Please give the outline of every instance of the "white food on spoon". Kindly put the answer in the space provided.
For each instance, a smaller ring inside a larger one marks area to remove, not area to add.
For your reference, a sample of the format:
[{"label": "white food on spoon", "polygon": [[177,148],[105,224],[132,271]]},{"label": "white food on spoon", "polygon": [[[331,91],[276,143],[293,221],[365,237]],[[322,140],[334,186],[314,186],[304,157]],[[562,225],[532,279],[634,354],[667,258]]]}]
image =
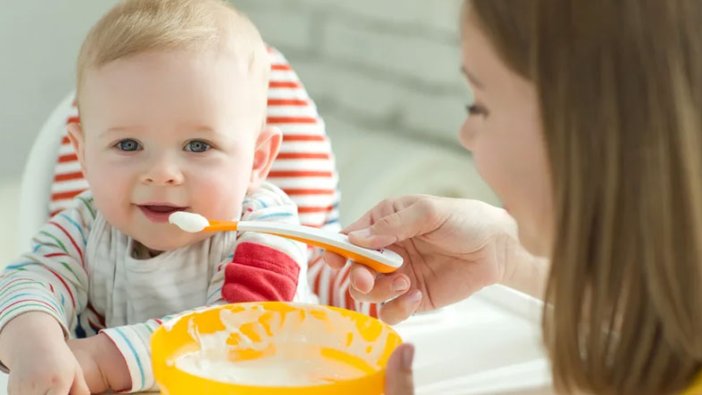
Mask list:
[{"label": "white food on spoon", "polygon": [[209,225],[209,221],[205,217],[200,214],[182,211],[177,211],[169,215],[169,223],[176,225],[184,231],[194,233],[200,232],[204,230]]}]

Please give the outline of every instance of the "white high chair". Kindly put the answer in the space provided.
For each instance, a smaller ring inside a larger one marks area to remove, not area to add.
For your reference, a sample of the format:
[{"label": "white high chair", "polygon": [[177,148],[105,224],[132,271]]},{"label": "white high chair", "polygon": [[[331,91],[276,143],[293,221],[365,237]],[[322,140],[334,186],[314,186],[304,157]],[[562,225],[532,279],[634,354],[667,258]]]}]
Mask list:
[{"label": "white high chair", "polygon": [[26,162],[21,182],[18,230],[18,239],[24,248],[28,248],[31,239],[49,217],[50,194],[58,152],[65,129],[67,114],[74,112],[72,104],[74,96],[74,92],[70,92],[53,111],[42,127],[32,147]]}]

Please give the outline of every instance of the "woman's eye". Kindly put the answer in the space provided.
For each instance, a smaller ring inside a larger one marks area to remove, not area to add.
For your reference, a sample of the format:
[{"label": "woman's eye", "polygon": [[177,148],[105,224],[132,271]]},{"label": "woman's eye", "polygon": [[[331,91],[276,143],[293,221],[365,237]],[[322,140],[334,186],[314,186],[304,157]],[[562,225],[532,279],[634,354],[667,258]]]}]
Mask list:
[{"label": "woman's eye", "polygon": [[487,116],[488,114],[487,110],[482,106],[478,104],[470,104],[472,105],[467,105],[466,108],[467,113],[471,116]]},{"label": "woman's eye", "polygon": [[141,149],[141,147],[140,143],[133,139],[124,139],[115,144],[116,148],[122,151],[128,152],[132,152],[137,151]]},{"label": "woman's eye", "polygon": [[185,151],[197,153],[205,152],[211,148],[210,144],[207,143],[202,141],[197,140],[193,140],[195,141],[188,142],[185,147]]}]

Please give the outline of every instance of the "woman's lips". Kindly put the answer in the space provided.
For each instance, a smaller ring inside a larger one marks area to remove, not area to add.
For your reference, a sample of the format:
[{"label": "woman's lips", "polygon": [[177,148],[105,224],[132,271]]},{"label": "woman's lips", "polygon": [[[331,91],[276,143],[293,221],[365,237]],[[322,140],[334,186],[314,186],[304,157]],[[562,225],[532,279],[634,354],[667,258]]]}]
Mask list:
[{"label": "woman's lips", "polygon": [[183,211],[187,209],[187,207],[182,207],[166,205],[158,204],[149,204],[147,205],[138,205],[139,208],[149,220],[159,223],[167,223],[170,215],[174,212],[179,211]]}]

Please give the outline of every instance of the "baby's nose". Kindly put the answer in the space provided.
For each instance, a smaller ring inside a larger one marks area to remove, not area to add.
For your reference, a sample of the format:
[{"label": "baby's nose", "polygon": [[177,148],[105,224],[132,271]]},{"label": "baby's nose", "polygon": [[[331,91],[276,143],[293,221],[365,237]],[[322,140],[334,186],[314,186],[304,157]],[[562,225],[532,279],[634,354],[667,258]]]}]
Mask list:
[{"label": "baby's nose", "polygon": [[178,166],[171,161],[165,160],[161,160],[149,167],[149,169],[144,172],[141,178],[143,183],[158,185],[177,185],[182,184],[184,178],[182,172]]}]

